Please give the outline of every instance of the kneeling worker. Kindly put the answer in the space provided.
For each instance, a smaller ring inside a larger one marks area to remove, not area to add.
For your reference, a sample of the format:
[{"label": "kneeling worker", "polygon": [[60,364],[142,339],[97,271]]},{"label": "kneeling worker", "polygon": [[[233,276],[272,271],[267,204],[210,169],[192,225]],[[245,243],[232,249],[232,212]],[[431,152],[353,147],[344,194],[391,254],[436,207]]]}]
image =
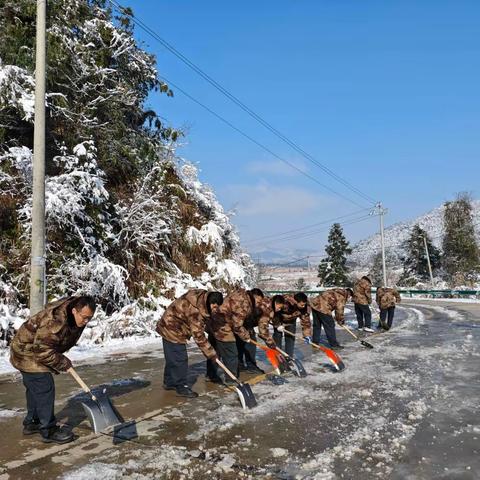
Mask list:
[{"label": "kneeling worker", "polygon": [[88,296],[78,296],[65,298],[49,304],[41,311],[27,319],[18,330],[11,343],[11,355],[10,360],[13,366],[21,372],[26,390],[27,414],[23,422],[24,428],[23,433],[27,435],[40,433],[44,443],[68,443],[74,439],[73,433],[57,426],[54,413],[55,385],[52,374],[67,371],[72,365],[71,361],[63,354],[77,343],[85,327],[94,314],[96,306],[93,298]]},{"label": "kneeling worker", "polygon": [[217,361],[216,352],[208,341],[205,335],[206,324],[219,309],[223,302],[223,295],[219,292],[210,292],[200,289],[192,289],[171,303],[157,324],[156,331],[162,336],[165,359],[164,380],[164,389],[169,390],[176,390],[178,396],[193,398],[198,396],[187,384],[188,359],[186,343],[193,336],[194,340],[204,355],[213,362]]}]

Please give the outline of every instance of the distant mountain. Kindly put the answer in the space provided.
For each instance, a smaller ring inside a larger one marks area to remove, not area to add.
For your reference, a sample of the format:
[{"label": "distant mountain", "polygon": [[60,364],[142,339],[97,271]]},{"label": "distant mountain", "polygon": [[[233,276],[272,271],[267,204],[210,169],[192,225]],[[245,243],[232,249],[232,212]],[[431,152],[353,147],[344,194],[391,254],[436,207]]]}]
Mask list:
[{"label": "distant mountain", "polygon": [[255,263],[258,263],[270,265],[281,265],[292,262],[292,265],[297,266],[307,266],[307,256],[314,256],[311,260],[317,262],[318,260],[318,252],[311,249],[280,249],[282,250],[268,249],[263,249],[253,250],[249,252],[250,256]]},{"label": "distant mountain", "polygon": [[[444,231],[444,224],[443,220],[444,206],[442,206],[434,209],[427,213],[409,221],[401,222],[395,224],[385,229],[385,242],[386,252],[390,257],[390,262],[396,263],[400,264],[399,258],[404,252],[403,245],[410,235],[412,227],[417,224],[426,231],[431,238],[435,246],[441,247]],[[381,243],[380,234],[378,233],[359,242],[352,247],[352,253],[347,260],[354,268],[361,269],[368,269],[372,264],[373,258],[381,249]],[[478,240],[480,237],[480,200],[473,200],[474,214],[474,223],[479,225],[475,227]]]}]

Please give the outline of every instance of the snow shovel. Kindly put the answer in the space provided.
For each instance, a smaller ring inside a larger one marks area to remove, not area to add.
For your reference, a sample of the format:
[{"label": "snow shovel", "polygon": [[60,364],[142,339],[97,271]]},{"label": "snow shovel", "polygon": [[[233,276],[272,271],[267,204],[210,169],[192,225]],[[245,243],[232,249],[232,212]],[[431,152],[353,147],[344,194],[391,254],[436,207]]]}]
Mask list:
[{"label": "snow shovel", "polygon": [[367,348],[372,349],[374,348],[374,346],[368,342],[364,340],[361,339],[356,335],[345,325],[339,323],[339,325],[351,335],[364,346]]},{"label": "snow shovel", "polygon": [[217,363],[225,372],[238,386],[234,387],[238,395],[243,409],[252,408],[256,406],[257,402],[249,384],[240,382],[226,366],[217,358],[216,361]]},{"label": "snow shovel", "polygon": [[71,366],[67,371],[77,382],[83,390],[91,396],[91,401],[90,399],[81,402],[83,408],[89,420],[93,430],[96,434],[104,430],[109,427],[123,423],[124,421],[113,406],[110,399],[104,392],[97,395],[94,395],[91,390],[83,381],[74,369]]},{"label": "snow shovel", "polygon": [[305,377],[308,375],[300,360],[288,355],[287,353],[282,350],[277,346],[276,348],[285,358],[289,367],[297,377]]},{"label": "snow shovel", "polygon": [[[331,349],[311,342],[310,345],[320,350],[325,353],[330,361],[334,366],[337,371],[341,371],[345,369],[345,365],[339,355]],[[292,333],[285,329],[284,332],[289,335],[294,337],[303,338],[296,334]]]},{"label": "snow shovel", "polygon": [[287,368],[286,366],[286,359],[275,349],[270,348],[250,339],[250,343],[251,343],[261,349],[265,352],[267,358],[273,367],[274,369],[270,376],[267,375],[267,378],[275,385],[280,385],[286,383],[286,380],[280,375],[285,372]]},{"label": "snow shovel", "polygon": [[265,352],[267,358],[273,367],[276,374],[279,375],[281,374],[281,364],[286,362],[285,361],[279,352],[275,349],[270,348],[259,343],[251,339],[250,338],[250,343],[261,349]]}]

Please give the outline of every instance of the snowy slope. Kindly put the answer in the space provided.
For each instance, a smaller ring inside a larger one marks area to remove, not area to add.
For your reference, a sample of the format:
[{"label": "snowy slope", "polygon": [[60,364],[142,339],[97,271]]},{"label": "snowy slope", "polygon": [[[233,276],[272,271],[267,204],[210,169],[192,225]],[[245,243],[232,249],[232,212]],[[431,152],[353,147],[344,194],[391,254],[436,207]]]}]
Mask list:
[{"label": "snowy slope", "polygon": [[[417,224],[426,231],[432,240],[435,246],[441,247],[444,230],[443,218],[444,210],[443,205],[421,216],[411,220],[394,224],[385,229],[385,245],[388,253],[395,262],[403,252],[403,245],[410,235],[412,227]],[[378,233],[359,242],[353,247],[352,252],[348,260],[352,264],[358,268],[366,268],[370,266],[375,255],[380,251],[381,245],[380,234]],[[478,224],[476,227],[477,238],[480,239],[480,200],[473,200],[474,214],[474,224]]]}]

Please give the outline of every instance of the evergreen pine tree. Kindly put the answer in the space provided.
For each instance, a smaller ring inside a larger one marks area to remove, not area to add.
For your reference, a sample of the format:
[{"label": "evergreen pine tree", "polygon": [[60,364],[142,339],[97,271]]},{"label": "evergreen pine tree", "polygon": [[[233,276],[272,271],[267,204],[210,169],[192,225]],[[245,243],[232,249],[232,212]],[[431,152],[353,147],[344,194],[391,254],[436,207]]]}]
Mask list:
[{"label": "evergreen pine tree", "polygon": [[472,215],[472,209],[471,198],[467,193],[462,193],[458,195],[456,200],[445,203],[444,217],[445,233],[443,240],[443,263],[447,280],[454,285],[465,283],[471,283],[475,281],[480,271],[480,261],[479,248],[476,241]]},{"label": "evergreen pine tree", "polygon": [[425,248],[424,237],[426,238],[427,245],[433,274],[441,267],[441,254],[438,248],[435,247],[425,231],[419,225],[415,225],[412,230],[410,236],[406,242],[405,249],[406,253],[403,262],[404,272],[402,276],[401,282],[407,285],[414,285],[420,280],[429,280],[430,276],[429,273],[427,256]]},{"label": "evergreen pine tree", "polygon": [[328,243],[325,249],[327,257],[322,260],[318,268],[319,286],[344,286],[348,281],[347,275],[346,258],[351,252],[351,248],[343,233],[343,230],[340,224],[334,223],[330,231],[328,238]]}]

